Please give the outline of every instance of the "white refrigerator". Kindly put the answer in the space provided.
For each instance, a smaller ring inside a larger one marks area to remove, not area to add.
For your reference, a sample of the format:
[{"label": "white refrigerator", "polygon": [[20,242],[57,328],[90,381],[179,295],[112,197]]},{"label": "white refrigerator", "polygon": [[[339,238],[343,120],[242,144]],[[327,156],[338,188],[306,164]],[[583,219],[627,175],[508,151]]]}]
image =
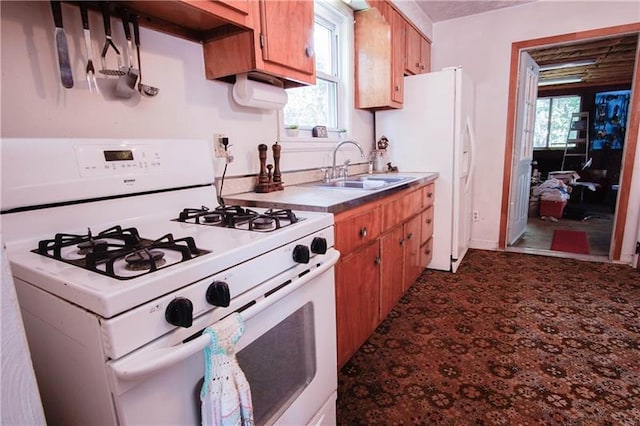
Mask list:
[{"label": "white refrigerator", "polygon": [[398,110],[379,111],[375,113],[376,141],[383,135],[389,139],[388,158],[401,172],[438,172],[439,176],[435,182],[433,257],[427,268],[456,272],[468,249],[471,236],[472,216],[472,183],[475,142],[473,130],[474,116],[474,85],[468,75],[460,68],[448,68],[441,71],[405,77],[404,98],[403,108]]}]

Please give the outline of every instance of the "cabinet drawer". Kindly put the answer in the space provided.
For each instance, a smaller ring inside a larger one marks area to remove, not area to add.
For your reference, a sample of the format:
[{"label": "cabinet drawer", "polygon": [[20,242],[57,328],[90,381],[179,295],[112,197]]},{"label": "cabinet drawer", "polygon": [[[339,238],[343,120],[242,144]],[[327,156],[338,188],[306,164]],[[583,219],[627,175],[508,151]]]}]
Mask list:
[{"label": "cabinet drawer", "polygon": [[349,253],[366,244],[377,239],[380,234],[380,208],[373,208],[362,213],[345,219],[336,220],[335,227],[335,242],[336,248],[344,254]]},{"label": "cabinet drawer", "polygon": [[434,201],[435,193],[435,188],[433,183],[431,183],[423,188],[422,190],[422,194],[423,208],[426,208],[432,205]]},{"label": "cabinet drawer", "polygon": [[420,263],[422,267],[427,267],[430,262],[431,262],[432,256],[432,250],[433,238],[430,238],[425,244],[421,246],[420,251]]},{"label": "cabinet drawer", "polygon": [[422,244],[426,243],[428,239],[432,237],[433,231],[433,212],[434,208],[435,207],[431,206],[421,213],[421,236],[420,240]]},{"label": "cabinet drawer", "polygon": [[405,221],[405,220],[418,213],[422,208],[422,201],[423,195],[421,190],[414,190],[416,191],[406,193],[383,206],[383,215],[384,219],[383,226],[383,231],[386,231]]}]

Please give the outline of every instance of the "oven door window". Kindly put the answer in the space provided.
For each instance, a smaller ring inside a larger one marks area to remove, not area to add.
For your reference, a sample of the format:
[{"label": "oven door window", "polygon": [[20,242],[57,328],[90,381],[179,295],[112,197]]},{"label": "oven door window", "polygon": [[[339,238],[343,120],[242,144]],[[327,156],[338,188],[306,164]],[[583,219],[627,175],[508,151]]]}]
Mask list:
[{"label": "oven door window", "polygon": [[315,344],[313,306],[310,302],[303,306],[237,353],[237,359],[251,387],[252,399],[254,410],[254,417],[256,424],[264,424],[279,417],[303,391],[312,380],[316,373]]}]

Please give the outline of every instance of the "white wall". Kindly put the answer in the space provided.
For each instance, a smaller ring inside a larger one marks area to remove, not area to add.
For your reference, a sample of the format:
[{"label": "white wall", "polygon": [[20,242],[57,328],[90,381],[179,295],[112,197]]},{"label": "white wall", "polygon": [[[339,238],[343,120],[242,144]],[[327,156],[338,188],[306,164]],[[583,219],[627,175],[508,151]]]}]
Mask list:
[{"label": "white wall", "polygon": [[[235,160],[229,167],[228,176],[258,173],[257,144],[272,145],[278,138],[278,113],[238,106],[231,98],[231,84],[205,79],[202,45],[150,30],[141,28],[143,82],[160,88],[160,94],[153,98],[141,98],[137,93],[129,100],[112,96],[115,79],[98,76],[103,95],[89,94],[84,76],[85,52],[79,8],[63,2],[63,20],[68,41],[75,85],[71,90],[61,87],[54,45],[54,27],[49,2],[2,2],[1,6],[2,95],[1,136],[9,137],[202,138],[212,140],[214,133],[224,133],[230,138]],[[329,165],[332,143],[316,144],[319,148],[288,150],[284,142],[281,166],[283,171]],[[373,143],[373,116],[367,111],[354,111],[349,137],[368,147]],[[95,68],[100,69],[99,57],[104,41],[104,33],[101,16],[90,11]],[[121,24],[115,17],[112,21],[112,29],[117,46],[121,47],[124,38]],[[108,51],[107,60],[111,67],[116,66],[113,51]]]},{"label": "white wall", "polygon": [[[475,247],[492,249],[497,247],[498,242],[501,207],[499,197],[502,185],[511,47],[513,42],[636,22],[640,21],[640,1],[542,1],[437,23],[433,25],[434,41],[432,48],[432,69],[437,70],[447,66],[461,66],[467,70],[476,83],[476,135],[479,147],[474,185],[474,209],[480,213],[480,221],[473,224],[472,243]],[[630,230],[634,230],[638,221],[638,203],[640,188],[636,179],[630,204],[628,224]],[[631,245],[625,240],[623,260],[630,259]],[[640,167],[636,167],[636,172],[640,175]]]}]

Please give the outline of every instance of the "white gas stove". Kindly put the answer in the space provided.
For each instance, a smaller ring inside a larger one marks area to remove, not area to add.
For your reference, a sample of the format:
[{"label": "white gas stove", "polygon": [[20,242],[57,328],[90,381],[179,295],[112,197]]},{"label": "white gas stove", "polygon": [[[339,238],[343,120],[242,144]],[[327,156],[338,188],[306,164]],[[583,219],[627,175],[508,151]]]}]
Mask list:
[{"label": "white gas stove", "polygon": [[[247,335],[238,344],[238,358],[246,367],[256,406],[256,419],[266,422],[326,415],[335,397],[335,315],[333,297],[333,266],[340,254],[333,248],[333,218],[331,214],[219,206],[213,181],[214,171],[209,142],[196,140],[3,139],[2,144],[2,232],[17,289],[48,421],[52,423],[83,423],[108,419],[121,423],[154,422],[180,418],[180,422],[199,423],[191,390],[202,376],[201,349],[208,343],[200,331],[233,311],[246,312]],[[291,315],[308,304],[315,309],[297,322],[315,324],[310,337],[323,340],[310,342],[308,354],[289,361],[313,368],[312,374],[295,377],[277,396],[260,384],[266,374],[262,359],[249,349],[292,318],[280,312],[291,302]],[[185,388],[172,407],[157,399],[158,388],[166,386],[174,390],[177,383],[165,381],[179,365],[192,373],[179,381]],[[92,386],[101,397],[86,397],[86,386]],[[150,368],[147,359],[164,359],[157,368]],[[184,354],[178,361],[175,355],[160,356],[169,352]],[[68,383],[64,388],[57,388],[57,380]],[[330,331],[317,328],[326,324]]]}]

